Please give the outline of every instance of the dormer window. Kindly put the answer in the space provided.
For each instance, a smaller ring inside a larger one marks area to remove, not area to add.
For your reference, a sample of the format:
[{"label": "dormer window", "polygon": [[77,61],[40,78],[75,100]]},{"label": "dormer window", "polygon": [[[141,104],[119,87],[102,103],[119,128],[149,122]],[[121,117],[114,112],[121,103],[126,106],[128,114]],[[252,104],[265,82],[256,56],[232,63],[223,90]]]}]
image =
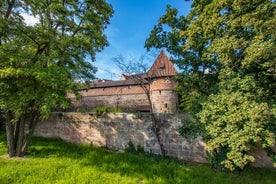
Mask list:
[{"label": "dormer window", "polygon": [[160,70],[164,70],[165,69],[165,65],[163,65],[159,67]]}]

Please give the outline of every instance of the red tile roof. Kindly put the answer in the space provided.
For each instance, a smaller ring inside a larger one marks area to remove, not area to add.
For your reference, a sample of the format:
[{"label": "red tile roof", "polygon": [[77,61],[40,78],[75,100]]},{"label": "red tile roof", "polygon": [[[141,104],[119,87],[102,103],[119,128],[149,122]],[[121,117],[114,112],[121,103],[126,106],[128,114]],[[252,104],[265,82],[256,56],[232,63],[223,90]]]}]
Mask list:
[{"label": "red tile roof", "polygon": [[[90,83],[90,87],[92,88],[96,88],[111,87],[124,86],[133,85],[137,85],[138,83],[138,81],[133,79],[128,79],[126,80],[114,81],[98,82],[98,81]],[[148,83],[146,82],[148,81],[144,81],[144,84]]]},{"label": "red tile roof", "polygon": [[172,61],[168,59],[168,58],[164,51],[161,51],[161,52],[157,58],[148,72],[148,74],[147,75],[151,77],[166,77],[173,76],[177,75],[177,72]]}]

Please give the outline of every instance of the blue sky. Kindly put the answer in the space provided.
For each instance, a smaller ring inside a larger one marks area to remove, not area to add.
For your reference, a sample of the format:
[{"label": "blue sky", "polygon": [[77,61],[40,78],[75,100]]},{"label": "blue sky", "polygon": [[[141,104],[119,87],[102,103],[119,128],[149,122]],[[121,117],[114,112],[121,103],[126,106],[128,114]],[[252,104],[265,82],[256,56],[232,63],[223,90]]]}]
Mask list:
[{"label": "blue sky", "polygon": [[144,54],[146,54],[146,50],[144,47],[144,43],[153,27],[153,26],[157,24],[158,20],[166,11],[166,5],[168,4],[177,9],[181,15],[187,15],[190,10],[191,2],[187,2],[183,0],[107,0],[107,2],[111,4],[114,10],[114,14],[107,29],[105,31],[107,37],[110,45],[103,50],[102,52],[97,54],[96,60],[93,64],[98,68],[98,72],[96,73],[96,77],[104,79],[110,79],[117,80],[121,72],[116,66],[113,61],[113,58],[120,55],[126,58],[139,58]]}]

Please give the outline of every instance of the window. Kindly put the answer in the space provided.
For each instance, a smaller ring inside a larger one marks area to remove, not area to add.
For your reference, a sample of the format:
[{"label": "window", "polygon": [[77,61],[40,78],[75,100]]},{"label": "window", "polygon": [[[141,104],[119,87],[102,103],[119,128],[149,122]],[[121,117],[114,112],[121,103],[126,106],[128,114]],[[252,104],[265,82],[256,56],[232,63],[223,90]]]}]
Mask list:
[{"label": "window", "polygon": [[165,108],[168,108],[168,104],[166,102],[165,104]]},{"label": "window", "polygon": [[161,90],[159,90],[159,94],[161,95]]},{"label": "window", "polygon": [[160,70],[164,70],[165,69],[165,65],[163,65],[159,67]]}]

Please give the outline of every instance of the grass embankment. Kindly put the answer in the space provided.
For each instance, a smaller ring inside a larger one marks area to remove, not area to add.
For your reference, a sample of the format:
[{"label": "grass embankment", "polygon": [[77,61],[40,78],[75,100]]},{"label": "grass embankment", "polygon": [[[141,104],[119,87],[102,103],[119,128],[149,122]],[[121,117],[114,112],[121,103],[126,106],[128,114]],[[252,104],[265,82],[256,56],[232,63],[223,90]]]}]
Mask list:
[{"label": "grass embankment", "polygon": [[[113,152],[103,148],[97,148],[87,145],[76,145],[53,139],[35,138],[31,141],[31,146],[27,157],[20,159],[10,159],[2,156],[0,159],[0,184],[21,183],[19,184],[37,183],[41,184],[46,183],[65,183],[63,184],[84,183],[102,184],[111,183],[152,183],[156,184],[161,183],[167,184],[172,183],[205,183],[214,184],[218,183],[226,184],[231,183],[236,184],[240,183],[244,184],[276,183],[276,173],[274,169],[258,168],[249,168],[242,172],[238,173],[224,173],[216,172],[206,165],[194,165],[182,163],[174,159],[164,158],[147,154],[137,154]],[[4,134],[1,131],[0,140],[0,155],[4,155],[6,151]]]}]

